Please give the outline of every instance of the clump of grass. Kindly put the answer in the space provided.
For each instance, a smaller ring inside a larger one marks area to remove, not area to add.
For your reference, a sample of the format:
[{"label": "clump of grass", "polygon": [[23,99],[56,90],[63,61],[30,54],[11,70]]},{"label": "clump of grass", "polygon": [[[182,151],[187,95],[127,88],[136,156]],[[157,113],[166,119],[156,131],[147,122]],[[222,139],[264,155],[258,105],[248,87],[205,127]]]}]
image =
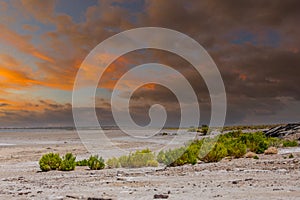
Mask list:
[{"label": "clump of grass", "polygon": [[154,160],[148,160],[147,162],[147,166],[150,167],[158,167],[158,163],[159,165],[158,161],[157,161],[153,159]]},{"label": "clump of grass", "polygon": [[241,142],[232,142],[225,146],[227,149],[227,153],[228,153],[227,155],[235,158],[239,158],[243,157],[246,153],[247,152],[247,148],[246,144],[245,144]]},{"label": "clump of grass", "polygon": [[260,158],[256,155],[252,158],[254,159],[258,159]]},{"label": "clump of grass", "polygon": [[99,155],[93,155],[95,156],[90,156],[90,158],[88,160],[88,167],[92,170],[97,170],[104,169],[105,167],[105,163],[103,158],[98,156]]},{"label": "clump of grass", "polygon": [[180,159],[186,150],[185,146],[180,148],[172,149],[172,150],[170,149],[166,151],[160,151],[157,156],[157,161],[160,163],[162,163],[168,166],[176,166],[186,164],[186,162],[184,162],[182,158]]},{"label": "clump of grass", "polygon": [[122,156],[118,159],[121,166],[127,168],[135,168],[153,166],[157,166],[158,164],[155,159],[155,154],[148,149],[144,149],[144,150],[133,152],[135,153],[131,153],[127,156]]},{"label": "clump of grass", "polygon": [[264,153],[264,152],[269,146],[268,138],[261,132],[255,132],[257,133],[247,134],[241,134],[240,138],[237,139],[241,141],[241,142],[247,145],[247,147],[249,150],[258,154]]},{"label": "clump of grass", "polygon": [[76,161],[76,166],[88,166],[88,160],[87,159],[83,159],[83,160]]},{"label": "clump of grass", "polygon": [[43,155],[41,159],[39,160],[39,164],[40,168],[42,171],[46,171],[55,170],[59,168],[62,161],[62,160],[57,152],[56,154],[54,153],[49,153],[44,155]]},{"label": "clump of grass", "polygon": [[298,146],[298,142],[295,140],[289,141],[291,140],[285,140],[282,142],[284,148],[285,147],[293,147]]},{"label": "clump of grass", "polygon": [[76,163],[75,161],[76,159],[75,155],[74,157],[72,153],[67,153],[63,158],[61,163],[59,167],[59,170],[64,171],[71,171],[75,169]]},{"label": "clump of grass", "polygon": [[278,148],[282,146],[283,146],[283,140],[278,138],[272,137],[270,137],[268,138],[269,146],[272,146]]},{"label": "clump of grass", "polygon": [[204,134],[202,135],[207,135],[209,131],[209,127],[206,125],[202,125],[201,130],[200,132]]},{"label": "clump of grass", "polygon": [[171,149],[164,151],[160,151],[157,156],[157,161],[164,164],[168,166],[180,166],[186,164],[192,164],[192,165],[196,164],[199,158],[198,154],[199,156],[200,149],[203,143],[203,140],[195,140],[185,147],[175,148],[176,149]]},{"label": "clump of grass", "polygon": [[218,143],[220,142],[216,143],[211,151],[209,151],[209,153],[202,158],[200,159],[203,160],[205,162],[217,162],[224,158],[228,155],[228,152],[226,146],[222,143]]},{"label": "clump of grass", "polygon": [[106,161],[106,164],[108,168],[119,168],[121,166],[119,160],[115,157],[111,158]]}]

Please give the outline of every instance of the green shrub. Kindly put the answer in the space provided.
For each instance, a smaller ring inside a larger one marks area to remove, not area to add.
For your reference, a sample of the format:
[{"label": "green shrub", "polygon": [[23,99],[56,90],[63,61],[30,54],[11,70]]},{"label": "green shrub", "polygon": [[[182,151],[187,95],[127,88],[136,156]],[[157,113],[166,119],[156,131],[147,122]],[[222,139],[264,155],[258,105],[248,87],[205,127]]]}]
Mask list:
[{"label": "green shrub", "polygon": [[196,140],[188,146],[186,148],[185,152],[176,160],[173,163],[172,162],[170,166],[178,166],[186,164],[192,164],[192,165],[196,164],[199,158],[199,153],[203,143],[203,140]]},{"label": "green shrub", "polygon": [[268,139],[269,147],[272,146],[278,148],[281,146],[283,141],[281,139],[273,137],[269,137]]},{"label": "green shrub", "polygon": [[47,171],[54,170],[58,169],[60,165],[62,160],[61,159],[58,153],[56,154],[52,153],[48,153],[48,154],[43,155],[41,159],[39,161],[39,165],[41,170],[43,171]]},{"label": "green shrub", "polygon": [[157,161],[160,163],[162,163],[168,166],[176,166],[181,165],[181,160],[178,160],[184,153],[186,150],[186,148],[184,147],[180,147],[182,148],[170,149],[166,151],[160,151],[157,157]]},{"label": "green shrub", "polygon": [[128,162],[129,156],[124,155],[120,157],[119,156],[118,160],[121,166],[125,168],[129,167],[129,160]]},{"label": "green shrub", "polygon": [[163,150],[159,152],[157,156],[157,161],[160,163],[165,163],[166,158],[165,153]]},{"label": "green shrub", "polygon": [[295,140],[290,141],[288,140],[284,140],[283,143],[283,147],[293,147],[298,146],[298,142]]},{"label": "green shrub", "polygon": [[246,144],[248,149],[253,152],[254,152],[258,154],[264,153],[265,150],[269,147],[269,143],[268,138],[264,135],[265,134],[261,132],[258,132],[254,133],[242,134],[239,139],[242,143]]},{"label": "green shrub", "polygon": [[88,166],[88,160],[87,159],[83,159],[83,160],[76,161],[76,166]]},{"label": "green shrub", "polygon": [[120,167],[120,163],[118,159],[114,157],[112,158],[111,158],[106,161],[106,166],[107,164],[108,168],[119,168]]},{"label": "green shrub", "polygon": [[76,161],[76,157],[72,155],[74,154],[70,153],[67,153],[63,158],[59,168],[59,170],[64,171],[71,171],[75,169],[76,164],[75,159]]},{"label": "green shrub", "polygon": [[254,159],[258,159],[260,158],[256,155],[252,158]]},{"label": "green shrub", "polygon": [[203,135],[207,135],[209,130],[209,127],[206,125],[202,125],[201,129],[201,133],[203,133]]},{"label": "green shrub", "polygon": [[149,166],[149,162],[150,164],[154,164],[155,158],[155,154],[150,151],[152,150],[146,149],[143,150],[134,152],[135,153],[131,153],[127,156],[122,156],[119,158],[119,162],[122,167],[136,168]]},{"label": "green shrub", "polygon": [[234,141],[230,143],[231,144],[226,145],[228,156],[231,156],[235,158],[240,158],[244,156],[246,154],[247,150],[247,146],[241,142],[238,142]]},{"label": "green shrub", "polygon": [[141,151],[136,151],[135,153],[131,153],[128,157],[128,167],[137,168],[147,166],[148,159],[149,160],[153,160],[154,158],[153,154],[147,151],[148,150],[143,150]]},{"label": "green shrub", "polygon": [[222,159],[227,156],[228,153],[226,148],[224,144],[222,143],[217,142],[214,146],[212,150],[206,155],[202,158],[200,159],[203,160],[205,162],[217,162],[221,160]]},{"label": "green shrub", "polygon": [[147,162],[147,166],[150,167],[158,167],[158,163],[159,164],[156,160],[148,160]]},{"label": "green shrub", "polygon": [[104,169],[105,167],[105,163],[103,158],[101,156],[100,159],[98,155],[94,155],[96,156],[90,156],[90,158],[88,160],[88,167],[92,170],[97,170]]}]

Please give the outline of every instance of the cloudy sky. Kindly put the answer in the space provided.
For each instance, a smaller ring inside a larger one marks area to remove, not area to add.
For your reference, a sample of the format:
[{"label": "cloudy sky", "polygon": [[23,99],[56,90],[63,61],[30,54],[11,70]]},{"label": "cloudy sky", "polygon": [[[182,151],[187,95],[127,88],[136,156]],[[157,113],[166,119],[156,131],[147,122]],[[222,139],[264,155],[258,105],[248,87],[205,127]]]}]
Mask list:
[{"label": "cloudy sky", "polygon": [[[59,126],[69,126],[73,124],[72,111],[72,91],[77,71],[90,51],[104,40],[120,32],[134,28],[151,26],[167,28],[182,32],[194,39],[205,48],[218,67],[224,82],[227,98],[227,111],[226,124],[257,124],[295,122],[300,122],[300,26],[300,2],[296,0],[239,1],[235,0],[224,1],[220,0],[199,1],[155,0],[119,0],[113,1],[97,0],[5,0],[0,3],[0,127]],[[169,52],[153,49],[147,49],[128,53],[118,58],[110,65],[101,78],[98,86],[96,100],[96,111],[101,124],[107,125],[114,124],[111,112],[110,97],[119,78],[135,66],[147,63],[160,63],[170,66],[182,74],[190,83],[196,94],[201,114],[201,123],[207,123],[210,117],[211,107],[210,95],[203,79],[186,60]],[[176,95],[166,87],[156,84],[147,84],[134,91],[130,101],[130,112],[136,123],[142,125],[149,123],[148,111],[151,105],[158,104],[165,106],[168,115],[167,126],[177,126],[180,118],[180,109]],[[83,103],[80,109],[83,117],[90,112],[90,108]],[[127,81],[127,90],[134,87]],[[93,76],[92,70],[88,75]],[[121,97],[126,93],[120,92]],[[176,77],[172,79],[176,84]]]}]

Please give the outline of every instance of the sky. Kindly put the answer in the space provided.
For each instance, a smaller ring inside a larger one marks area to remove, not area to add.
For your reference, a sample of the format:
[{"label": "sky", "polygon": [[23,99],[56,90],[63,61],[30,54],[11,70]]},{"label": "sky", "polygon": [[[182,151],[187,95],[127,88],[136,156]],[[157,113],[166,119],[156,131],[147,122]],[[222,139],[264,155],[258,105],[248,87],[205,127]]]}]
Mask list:
[{"label": "sky", "polygon": [[[126,30],[142,27],[162,27],[178,31],[187,35],[203,46],[216,64],[224,81],[227,99],[226,125],[251,124],[266,124],[296,122],[300,122],[300,25],[300,2],[296,0],[239,1],[235,0],[184,1],[174,0],[71,0],[5,0],[0,3],[0,127],[73,126],[72,105],[72,92],[76,75],[86,57],[99,43],[116,34]],[[99,82],[95,100],[97,116],[102,125],[113,125],[114,121],[112,116],[110,99],[118,80],[127,72],[136,66],[146,63],[159,63],[170,66],[184,76],[190,83],[196,95],[201,114],[200,124],[208,124],[211,113],[211,101],[208,89],[201,75],[197,74],[189,62],[172,53],[155,49],[147,49],[130,52],[120,57],[110,64]],[[134,121],[140,125],[146,125],[150,120],[148,111],[151,105],[159,104],[165,107],[168,116],[165,126],[177,126],[180,120],[180,108],[176,95],[166,87],[158,84],[147,84],[134,91],[130,99],[130,113]],[[143,78],[139,74],[132,80],[125,80],[125,88],[118,88],[120,97],[126,96],[126,92],[135,87],[134,82]],[[80,110],[84,120],[88,121],[88,114],[91,110],[83,100]],[[156,77],[164,75],[163,71],[156,72],[154,68],[149,67],[147,72]],[[170,80],[175,86],[177,78],[165,75],[160,78]],[[86,77],[94,77],[94,71],[88,71]],[[105,59],[105,55],[100,55],[100,59]]]}]

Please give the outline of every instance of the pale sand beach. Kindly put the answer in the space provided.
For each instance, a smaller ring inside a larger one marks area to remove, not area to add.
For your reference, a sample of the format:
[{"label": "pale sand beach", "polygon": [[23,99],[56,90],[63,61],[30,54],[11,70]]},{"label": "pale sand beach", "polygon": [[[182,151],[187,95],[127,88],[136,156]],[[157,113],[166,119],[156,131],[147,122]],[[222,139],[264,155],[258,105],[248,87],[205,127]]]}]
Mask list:
[{"label": "pale sand beach", "polygon": [[[164,195],[169,199],[296,199],[300,198],[300,148],[280,149],[278,155],[259,155],[259,159],[243,158],[230,160],[224,159],[217,163],[199,163],[193,166],[189,165],[171,168],[166,168],[162,165],[156,168],[122,169],[106,169],[98,171],[89,170],[88,167],[76,167],[75,171],[67,172],[58,171],[40,172],[38,161],[43,154],[50,152],[56,152],[62,155],[70,151],[80,159],[87,158],[90,154],[81,142],[75,131],[57,130],[23,130],[21,131],[2,131],[0,145],[0,199],[118,199],[154,199],[155,195]],[[171,136],[154,136],[150,144],[140,144],[130,141],[116,131],[112,131],[111,136],[112,140],[122,148],[133,149],[145,146],[160,146],[154,141],[170,140]],[[287,158],[292,151],[295,158]]]}]

